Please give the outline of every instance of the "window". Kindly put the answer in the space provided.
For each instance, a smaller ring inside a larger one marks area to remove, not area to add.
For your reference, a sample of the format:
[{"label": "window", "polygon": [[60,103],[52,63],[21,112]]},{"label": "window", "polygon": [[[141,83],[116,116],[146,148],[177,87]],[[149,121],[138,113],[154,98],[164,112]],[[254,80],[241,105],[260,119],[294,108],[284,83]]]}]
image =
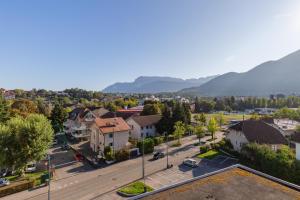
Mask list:
[{"label": "window", "polygon": [[113,138],[113,134],[111,132],[109,135],[109,138]]},{"label": "window", "polygon": [[112,147],[113,145],[112,141],[110,144],[109,142],[109,146]]},{"label": "window", "polygon": [[149,137],[149,133],[147,131],[146,136],[147,137]]},{"label": "window", "polygon": [[152,129],[152,125],[150,125],[150,129]]},{"label": "window", "polygon": [[272,145],[271,147],[273,151],[277,151],[277,145]]},{"label": "window", "polygon": [[146,129],[148,129],[148,126],[146,126]]},{"label": "window", "polygon": [[144,127],[142,125],[141,129],[142,131]]}]

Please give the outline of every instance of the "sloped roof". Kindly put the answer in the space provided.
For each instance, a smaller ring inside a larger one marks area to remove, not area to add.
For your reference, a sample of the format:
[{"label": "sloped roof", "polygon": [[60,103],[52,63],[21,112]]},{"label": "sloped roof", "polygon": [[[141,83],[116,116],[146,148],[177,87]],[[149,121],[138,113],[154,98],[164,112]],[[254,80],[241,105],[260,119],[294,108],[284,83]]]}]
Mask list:
[{"label": "sloped roof", "polygon": [[135,115],[139,115],[137,113],[133,112],[109,112],[101,116],[101,118],[107,118],[120,117],[124,119],[125,120],[126,120],[131,117]]},{"label": "sloped roof", "polygon": [[145,126],[154,125],[158,123],[161,119],[161,115],[148,115],[144,116],[133,116],[132,119],[138,124],[143,127]]},{"label": "sloped roof", "polygon": [[262,121],[258,120],[247,120],[238,123],[228,128],[238,131],[242,131],[249,142],[255,142],[261,144],[287,144],[287,141],[283,135],[280,130]]},{"label": "sloped roof", "polygon": [[97,118],[95,121],[96,124],[100,131],[104,134],[119,132],[128,131],[130,130],[130,128],[126,122],[121,118],[119,117],[115,117],[117,118],[107,118],[105,119],[101,118]]}]

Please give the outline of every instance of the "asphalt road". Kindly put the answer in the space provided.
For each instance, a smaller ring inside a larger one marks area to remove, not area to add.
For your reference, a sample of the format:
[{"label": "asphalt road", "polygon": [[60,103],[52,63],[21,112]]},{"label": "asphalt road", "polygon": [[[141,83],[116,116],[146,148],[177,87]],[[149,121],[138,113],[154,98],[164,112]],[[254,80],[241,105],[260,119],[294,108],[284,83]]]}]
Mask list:
[{"label": "asphalt road", "polygon": [[[51,200],[82,200],[99,199],[101,196],[111,192],[118,188],[141,178],[142,176],[142,157],[118,163],[102,169],[95,170],[79,173],[78,175],[57,181],[53,181],[51,184]],[[199,148],[192,145],[198,140],[194,137],[188,137],[183,139],[184,146],[169,149],[169,163],[175,166],[180,165],[184,158],[192,156],[199,152]],[[37,200],[48,200],[47,188],[45,187],[35,191],[30,192],[26,191],[12,195],[3,198],[3,200],[19,199],[20,200],[24,199]],[[155,161],[151,161],[152,155],[145,156],[145,172],[146,176],[162,170],[166,169],[166,157]],[[165,146],[163,145],[157,148],[161,150],[165,150]]]}]

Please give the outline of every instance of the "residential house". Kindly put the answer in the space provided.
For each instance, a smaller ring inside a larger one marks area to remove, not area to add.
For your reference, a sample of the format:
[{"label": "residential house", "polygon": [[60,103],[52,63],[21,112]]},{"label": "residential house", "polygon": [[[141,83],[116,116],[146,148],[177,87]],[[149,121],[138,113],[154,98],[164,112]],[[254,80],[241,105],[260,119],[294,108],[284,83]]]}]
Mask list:
[{"label": "residential house", "polygon": [[160,121],[161,117],[160,115],[149,115],[145,116],[133,116],[126,120],[131,129],[130,134],[130,138],[139,140],[143,137],[157,136],[156,128],[156,124]]},{"label": "residential house", "polygon": [[288,143],[280,129],[273,126],[263,121],[259,120],[245,120],[247,121],[242,121],[236,124],[229,127],[229,131],[226,137],[231,143],[236,151],[240,151],[243,146],[244,145],[250,143],[255,143],[271,145],[269,146],[275,151],[280,148],[281,145],[287,145]]},{"label": "residential house", "polygon": [[90,135],[90,130],[89,132],[88,126],[93,123],[93,122],[96,118],[101,117],[105,114],[109,112],[109,111],[101,107],[89,107],[85,108],[76,108],[72,111],[69,113],[69,117],[65,123],[64,124],[65,129],[65,133],[68,134],[77,139],[88,139]]},{"label": "residential house", "polygon": [[115,151],[120,150],[126,148],[130,146],[130,143],[128,142],[129,138],[129,134],[130,128],[126,122],[120,117],[115,117],[117,118],[105,118],[107,119],[99,118],[95,119],[94,123],[89,126],[90,134],[90,146],[93,151],[100,154],[100,155],[104,152],[104,148],[108,146],[109,146]]},{"label": "residential house", "polygon": [[296,132],[292,137],[292,139],[291,139],[294,144],[295,144],[296,154],[296,159],[299,160],[300,160],[300,133],[298,132]]},{"label": "residential house", "polygon": [[12,90],[6,90],[2,88],[1,87],[0,94],[2,93],[3,96],[5,100],[10,100],[15,99],[15,92]]},{"label": "residential house", "polygon": [[140,115],[140,111],[130,110],[119,110],[115,112],[109,112],[103,115],[101,118],[109,118],[120,117],[124,119],[125,121],[129,118],[133,116],[135,116]]}]

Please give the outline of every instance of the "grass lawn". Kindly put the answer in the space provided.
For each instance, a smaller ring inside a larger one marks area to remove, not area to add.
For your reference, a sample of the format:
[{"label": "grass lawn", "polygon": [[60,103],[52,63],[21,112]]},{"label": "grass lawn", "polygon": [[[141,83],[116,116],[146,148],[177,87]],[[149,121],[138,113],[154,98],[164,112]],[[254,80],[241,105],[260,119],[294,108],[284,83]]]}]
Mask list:
[{"label": "grass lawn", "polygon": [[[131,184],[120,189],[119,192],[120,192],[131,195],[136,195],[144,193],[144,188],[145,184],[139,181],[135,182]],[[153,191],[153,188],[150,187],[146,185],[147,191],[148,192]]]},{"label": "grass lawn", "polygon": [[[227,124],[232,120],[243,120],[243,115],[241,114],[229,114],[227,115],[223,115],[225,122],[225,124]],[[211,119],[209,118],[215,117],[215,118],[220,114],[205,114],[205,115],[207,119],[208,122]],[[248,119],[252,118],[251,117],[251,115],[246,115],[245,113],[244,117],[245,115],[245,120]],[[193,114],[192,119],[192,121],[194,121],[193,116],[197,114]]]},{"label": "grass lawn", "polygon": [[25,178],[26,179],[32,179],[30,180],[34,179],[35,181],[35,185],[40,185],[41,183],[41,176],[48,173],[48,171],[47,170],[43,170],[45,171],[41,171],[32,173],[26,173],[24,178],[22,178],[16,175],[4,177],[7,179],[11,182],[18,181],[20,178],[20,180]]},{"label": "grass lawn", "polygon": [[199,158],[212,159],[219,155],[222,155],[222,153],[216,150],[210,150],[205,153],[201,154],[197,156]]}]

